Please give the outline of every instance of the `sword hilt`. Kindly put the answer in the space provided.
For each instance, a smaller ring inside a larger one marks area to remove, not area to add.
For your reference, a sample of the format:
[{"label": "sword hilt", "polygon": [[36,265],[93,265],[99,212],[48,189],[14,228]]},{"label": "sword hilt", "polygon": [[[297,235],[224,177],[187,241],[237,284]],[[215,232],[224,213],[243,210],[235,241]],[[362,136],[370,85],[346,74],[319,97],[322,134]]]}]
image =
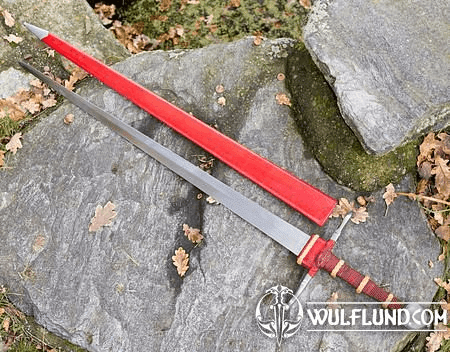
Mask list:
[{"label": "sword hilt", "polygon": [[319,269],[323,269],[328,272],[333,277],[339,277],[355,288],[357,293],[363,293],[383,303],[383,307],[393,309],[397,309],[403,307],[403,303],[391,293],[380,287],[367,276],[363,275],[335,256],[332,252],[335,242],[333,239],[327,241],[316,235],[313,234],[298,256],[297,263],[308,269],[308,276],[312,277],[317,273]]}]

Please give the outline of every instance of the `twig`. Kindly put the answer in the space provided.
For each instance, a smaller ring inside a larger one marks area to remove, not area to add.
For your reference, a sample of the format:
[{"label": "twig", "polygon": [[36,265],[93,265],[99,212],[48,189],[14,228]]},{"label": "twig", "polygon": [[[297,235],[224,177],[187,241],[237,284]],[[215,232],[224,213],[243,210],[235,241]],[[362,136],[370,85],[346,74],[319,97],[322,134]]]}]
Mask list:
[{"label": "twig", "polygon": [[450,206],[450,202],[446,201],[431,197],[420,195],[413,193],[396,192],[397,195],[408,196],[406,197],[412,198],[415,200],[428,200],[434,202],[441,203]]}]

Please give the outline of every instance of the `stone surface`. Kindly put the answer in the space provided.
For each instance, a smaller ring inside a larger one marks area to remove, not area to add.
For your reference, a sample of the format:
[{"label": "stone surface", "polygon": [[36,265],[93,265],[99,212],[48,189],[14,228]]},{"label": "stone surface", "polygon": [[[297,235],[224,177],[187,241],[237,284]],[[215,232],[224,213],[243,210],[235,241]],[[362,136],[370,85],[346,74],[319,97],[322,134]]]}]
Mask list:
[{"label": "stone surface", "polygon": [[[205,195],[199,200],[199,191],[70,104],[66,103],[24,135],[22,149],[8,161],[8,168],[1,169],[0,188],[0,282],[23,296],[13,296],[14,302],[50,330],[92,351],[148,351],[149,347],[162,351],[278,351],[275,341],[266,337],[259,331],[255,319],[256,304],[267,289],[279,283],[295,290],[304,271],[295,263],[295,256],[220,205],[207,203]],[[159,52],[139,54],[115,66],[121,72],[257,152],[335,197],[355,198],[356,194],[332,182],[305,148],[298,133],[289,107],[276,104],[276,93],[289,94],[284,83],[276,78],[279,73],[286,73],[287,54],[296,55],[290,40],[264,41],[261,46],[253,46],[253,37],[236,42],[192,51]],[[368,222],[358,225],[348,224],[337,245],[335,253],[380,283],[390,283],[390,289],[404,300],[430,301],[437,289],[432,279],[442,273],[442,265],[435,260],[440,251],[438,242],[427,226],[425,218],[415,203],[405,199],[396,200],[385,217],[385,206],[380,191],[374,194],[376,202],[370,205]],[[79,89],[79,93],[194,163],[203,152],[94,80],[90,80]],[[407,334],[399,332],[369,333],[333,333],[316,331],[306,317],[299,332],[283,343],[283,351],[390,351]],[[306,232],[329,236],[340,221],[332,218],[324,228],[319,228],[219,162],[214,162],[213,175]],[[302,303],[327,301],[332,292],[338,292],[341,301],[361,300],[350,287],[324,273],[318,273],[301,297]],[[110,226],[93,233],[87,231],[97,204],[115,203],[118,214]],[[190,254],[190,267],[185,278],[179,278],[171,261],[174,251],[182,245]],[[201,229],[205,239],[200,246],[192,246],[181,231],[184,223]],[[76,116],[72,125],[65,125],[62,120],[69,111]],[[406,178],[399,187],[404,190],[411,189],[411,181]],[[226,90],[216,94],[215,87],[221,83]],[[224,107],[218,103],[219,96],[227,99]],[[432,269],[427,265],[430,259],[436,262]]]},{"label": "stone surface", "polygon": [[4,99],[15,94],[18,90],[23,89],[30,89],[30,85],[29,82],[34,79],[34,76],[28,73],[23,72],[15,69],[12,67],[7,70],[0,72],[0,81],[2,84],[0,87],[0,98]]},{"label": "stone surface", "polygon": [[324,171],[337,182],[357,191],[372,192],[381,188],[392,182],[396,183],[401,181],[406,174],[412,174],[416,172],[416,160],[419,141],[412,142],[384,155],[373,155],[366,152],[357,138],[342,117],[333,91],[312,59],[304,45],[298,44],[296,54],[289,56],[287,64],[286,83],[292,96],[292,107],[294,111],[294,115],[304,142],[308,149],[320,163]]},{"label": "stone surface", "polygon": [[[18,67],[17,60],[23,59],[30,54],[41,66],[50,65],[49,54],[44,44],[38,43],[33,35],[21,24],[25,21],[48,30],[64,38],[74,45],[103,61],[110,63],[120,61],[130,55],[127,51],[114,37],[111,32],[105,29],[88,3],[84,0],[43,1],[37,0],[0,0],[0,6],[3,10],[7,10],[15,20],[13,28],[5,25],[2,16],[2,25],[0,25],[0,37],[13,34],[25,39],[18,44],[8,43],[5,39],[0,40],[0,72],[12,66]],[[56,63],[52,68],[53,72],[60,75],[63,70],[60,62],[58,67]]]},{"label": "stone surface", "polygon": [[359,138],[367,151],[378,154],[387,152],[430,129],[440,129],[448,124],[450,113],[450,70],[449,40],[450,36],[450,3],[446,0],[433,1],[426,6],[420,1],[369,1],[319,0],[314,2],[313,10],[304,31],[304,40],[313,57],[335,91],[343,117]]}]

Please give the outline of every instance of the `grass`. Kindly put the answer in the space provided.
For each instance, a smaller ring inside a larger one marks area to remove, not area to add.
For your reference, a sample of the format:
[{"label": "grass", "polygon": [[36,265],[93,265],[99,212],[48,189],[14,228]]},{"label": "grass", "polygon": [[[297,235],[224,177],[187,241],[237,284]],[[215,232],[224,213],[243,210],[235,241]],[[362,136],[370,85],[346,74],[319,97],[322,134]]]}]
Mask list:
[{"label": "grass", "polygon": [[5,287],[0,286],[0,351],[17,352],[83,352],[84,350],[50,333],[38,325],[33,318],[26,315],[17,309],[11,302],[9,297],[17,294],[9,292]]}]

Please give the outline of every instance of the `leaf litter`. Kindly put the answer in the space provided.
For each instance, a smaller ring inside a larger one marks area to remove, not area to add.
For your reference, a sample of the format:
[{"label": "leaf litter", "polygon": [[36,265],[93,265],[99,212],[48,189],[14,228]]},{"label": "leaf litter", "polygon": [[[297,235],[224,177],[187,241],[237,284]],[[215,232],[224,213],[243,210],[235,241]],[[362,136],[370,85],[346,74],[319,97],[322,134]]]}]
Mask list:
[{"label": "leaf litter", "polygon": [[[0,100],[0,168],[5,165],[5,153],[10,150],[14,155],[22,146],[20,139],[22,136],[18,130],[36,118],[44,111],[49,108],[56,106],[57,102],[57,95],[51,89],[38,79],[34,79],[29,82],[30,88],[27,89],[21,88],[13,95]],[[74,89],[77,82],[88,76],[86,72],[78,67],[72,70],[69,79],[63,80],[55,76],[50,72],[50,68],[44,67],[44,73],[52,79],[63,85],[70,90]],[[15,126],[12,128],[1,128],[6,125]],[[66,119],[65,123],[70,122]]]},{"label": "leaf litter", "polygon": [[[415,192],[398,192],[392,184],[387,185],[383,197],[388,208],[399,196],[404,196],[414,201],[418,202],[428,217],[428,221],[431,228],[439,239],[443,241],[442,254],[437,258],[441,262],[445,260],[448,250],[448,243],[450,239],[450,170],[449,162],[450,160],[450,135],[445,132],[436,133],[430,132],[425,137],[419,148],[419,154],[417,158],[417,167],[419,179]],[[440,350],[444,343],[447,349],[449,347],[450,331],[448,327],[442,324],[434,328],[438,330],[430,333],[426,340],[426,352],[434,352]],[[447,310],[450,306],[450,284],[449,280],[440,278],[435,278],[435,282],[441,289],[440,295],[444,292],[444,298],[440,302],[443,309]]]}]

